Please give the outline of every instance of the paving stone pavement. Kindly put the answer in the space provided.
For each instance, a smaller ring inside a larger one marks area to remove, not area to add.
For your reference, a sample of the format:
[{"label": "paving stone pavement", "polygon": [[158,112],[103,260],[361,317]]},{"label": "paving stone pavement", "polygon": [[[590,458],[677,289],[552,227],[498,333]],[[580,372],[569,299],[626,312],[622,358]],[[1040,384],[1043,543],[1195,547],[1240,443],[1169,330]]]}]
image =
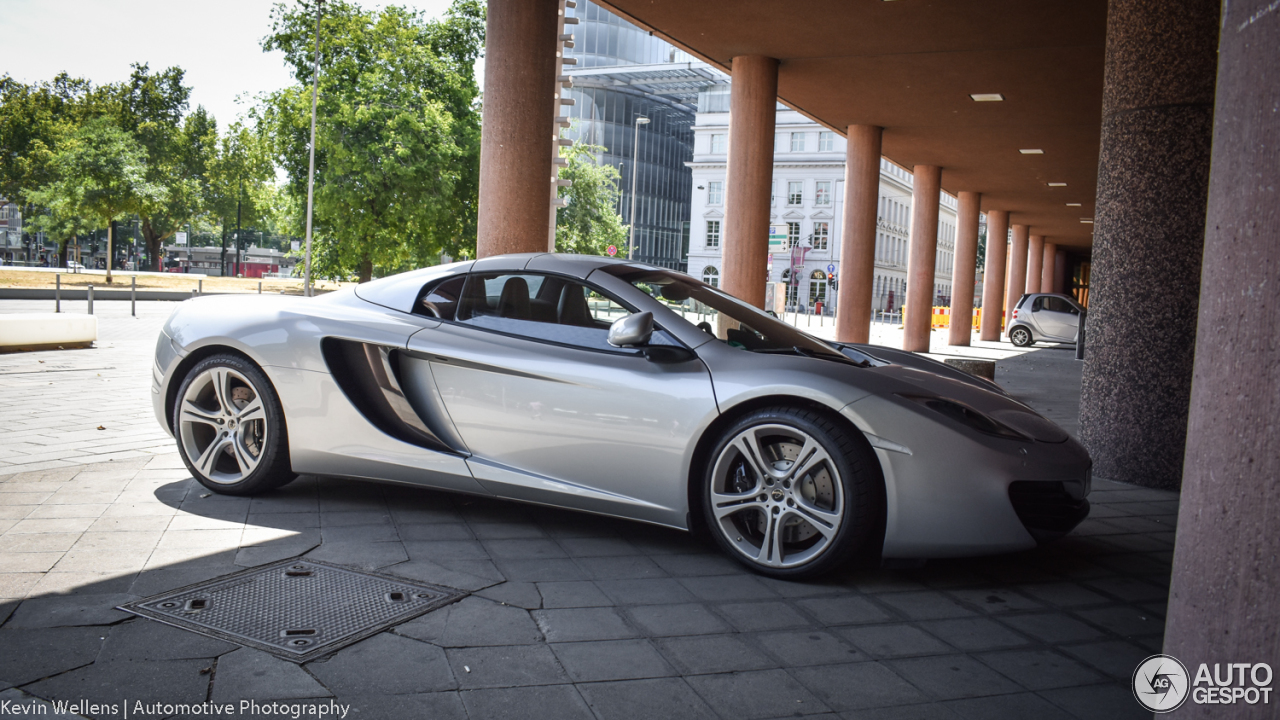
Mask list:
[{"label": "paving stone pavement", "polygon": [[[784,582],[753,575],[700,540],[680,532],[581,514],[406,487],[306,476],[262,498],[231,498],[210,494],[189,477],[167,437],[150,416],[148,367],[155,334],[171,306],[145,302],[133,320],[125,303],[99,303],[102,341],[97,349],[0,356],[0,660],[0,700],[173,703],[338,701],[359,718],[761,718],[805,716],[853,718],[1145,718],[1127,687],[1137,662],[1161,648],[1177,506],[1176,494],[1096,480],[1093,513],[1069,538],[1034,551],[990,558],[932,561],[919,568],[856,570],[812,584]],[[467,590],[467,598],[299,667],[261,652],[115,611],[122,602],[299,555]],[[85,716],[121,717],[101,706]],[[115,430],[110,443],[92,441]]]}]

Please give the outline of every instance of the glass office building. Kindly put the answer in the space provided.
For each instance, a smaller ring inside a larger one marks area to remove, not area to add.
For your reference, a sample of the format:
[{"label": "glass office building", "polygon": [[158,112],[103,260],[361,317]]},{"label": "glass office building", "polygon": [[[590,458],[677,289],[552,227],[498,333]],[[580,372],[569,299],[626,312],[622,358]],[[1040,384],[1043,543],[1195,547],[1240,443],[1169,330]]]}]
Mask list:
[{"label": "glass office building", "polygon": [[[679,270],[687,268],[692,174],[686,165],[693,157],[693,125],[698,91],[728,78],[676,48],[593,3],[581,0],[568,14],[579,18],[579,24],[565,26],[574,36],[574,48],[565,50],[565,57],[577,60],[576,65],[566,65],[564,72],[573,79],[573,88],[566,93],[576,104],[563,108],[572,125],[561,134],[565,137],[605,148],[599,160],[619,169],[621,194],[619,210],[625,224],[630,222],[632,202],[636,201],[635,260]],[[637,118],[646,117],[650,122],[640,127],[638,149],[635,144]],[[633,162],[636,178],[632,188]]]}]

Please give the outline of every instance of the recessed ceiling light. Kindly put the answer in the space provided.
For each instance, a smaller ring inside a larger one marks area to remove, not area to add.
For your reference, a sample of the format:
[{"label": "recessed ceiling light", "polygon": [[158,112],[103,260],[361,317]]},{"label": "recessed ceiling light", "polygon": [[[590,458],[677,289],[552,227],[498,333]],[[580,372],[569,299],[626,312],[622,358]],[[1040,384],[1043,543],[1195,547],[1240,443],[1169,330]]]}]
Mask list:
[{"label": "recessed ceiling light", "polygon": [[1080,203],[1066,203],[1067,208],[1068,207],[1080,207],[1083,205]]},{"label": "recessed ceiling light", "polygon": [[970,94],[971,100],[978,102],[997,102],[1002,101],[1005,99],[1003,95],[999,93],[976,93],[974,94]]},{"label": "recessed ceiling light", "polygon": [[1082,218],[1081,217],[1080,222],[1084,224],[1093,224],[1094,220],[1091,218]]},{"label": "recessed ceiling light", "polygon": [[1061,182],[1050,182],[1046,184],[1050,187],[1066,187],[1068,184]]},{"label": "recessed ceiling light", "polygon": [[1041,149],[1020,149],[1019,152],[1025,155],[1043,155],[1044,151]]}]

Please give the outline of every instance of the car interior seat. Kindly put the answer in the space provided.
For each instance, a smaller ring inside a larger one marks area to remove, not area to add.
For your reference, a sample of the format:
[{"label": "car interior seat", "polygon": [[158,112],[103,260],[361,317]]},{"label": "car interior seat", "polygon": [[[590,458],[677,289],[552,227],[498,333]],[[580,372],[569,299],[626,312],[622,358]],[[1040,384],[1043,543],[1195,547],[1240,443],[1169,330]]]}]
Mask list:
[{"label": "car interior seat", "polygon": [[509,277],[504,284],[498,304],[498,316],[505,318],[526,320],[530,319],[530,298],[528,284],[523,277]]},{"label": "car interior seat", "polygon": [[561,291],[557,307],[557,316],[559,324],[586,327],[595,327],[595,323],[591,315],[590,309],[586,299],[583,286],[573,283],[566,283]]}]

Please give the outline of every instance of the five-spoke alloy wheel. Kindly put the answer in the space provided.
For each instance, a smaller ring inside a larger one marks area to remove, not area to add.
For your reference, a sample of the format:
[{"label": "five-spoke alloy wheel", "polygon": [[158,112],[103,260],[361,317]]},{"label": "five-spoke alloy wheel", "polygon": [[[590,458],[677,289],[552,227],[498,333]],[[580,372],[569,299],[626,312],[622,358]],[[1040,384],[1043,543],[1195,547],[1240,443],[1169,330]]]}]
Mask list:
[{"label": "five-spoke alloy wheel", "polygon": [[198,363],[189,371],[178,392],[173,411],[175,429],[181,454],[187,467],[203,485],[220,493],[239,495],[264,491],[284,484],[294,478],[289,466],[283,416],[278,399],[265,375],[255,366],[238,356],[227,354],[212,356]]},{"label": "five-spoke alloy wheel", "polygon": [[867,464],[864,450],[843,426],[816,412],[790,408],[776,408],[752,412],[726,431],[710,460],[703,501],[706,521],[718,543],[736,558],[765,575],[796,578],[822,573],[849,559],[870,534],[876,508],[874,486],[880,481]]}]

